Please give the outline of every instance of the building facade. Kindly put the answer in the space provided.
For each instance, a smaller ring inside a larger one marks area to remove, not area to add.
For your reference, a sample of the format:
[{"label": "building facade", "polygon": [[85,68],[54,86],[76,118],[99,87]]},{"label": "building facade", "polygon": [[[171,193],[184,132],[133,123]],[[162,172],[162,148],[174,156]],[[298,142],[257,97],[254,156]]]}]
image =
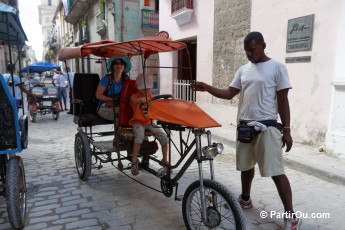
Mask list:
[{"label": "building facade", "polygon": [[[155,35],[158,31],[158,6],[158,0],[145,1],[141,0],[75,0],[73,1],[63,1],[56,7],[53,19],[53,26],[57,43],[51,43],[50,46],[54,53],[56,62],[56,54],[61,47],[70,47],[82,45],[86,43],[95,42],[102,40],[114,40],[120,42]],[[91,57],[72,60],[67,61],[67,65],[72,67],[75,72],[86,73],[96,73],[100,76],[104,76],[107,72],[105,64],[99,57]],[[133,79],[142,71],[141,60],[137,57],[132,57],[132,70],[130,74]],[[158,87],[158,73],[157,69],[148,70],[154,75],[156,82]],[[149,59],[150,64],[156,65],[158,61],[157,56],[154,56]],[[64,66],[63,62],[58,64]]]},{"label": "building facade", "polygon": [[[187,11],[188,0],[160,1],[160,30],[168,30],[173,40],[189,41],[191,38],[196,40],[196,80],[203,81],[216,87],[227,88],[238,68],[247,62],[243,48],[243,40],[246,34],[251,31],[260,31],[264,36],[267,45],[266,52],[268,56],[284,63],[287,67],[293,88],[289,94],[291,113],[291,124],[293,136],[295,142],[320,146],[328,153],[341,157],[345,157],[345,121],[343,117],[345,110],[343,103],[345,98],[343,65],[345,44],[344,33],[345,2],[340,0],[331,1],[323,0],[307,0],[301,5],[298,0],[286,1],[265,0],[237,1],[216,0],[211,2],[201,1],[193,1],[193,12]],[[237,107],[237,97],[231,101],[219,100],[206,93],[197,93],[196,102],[213,117],[220,122],[236,125]],[[175,70],[161,70],[161,83],[162,93],[171,93],[175,90],[171,79],[181,78]],[[180,61],[178,55],[161,54],[160,62],[167,65],[171,63],[176,64]],[[175,16],[172,5],[177,2],[185,4],[185,8]],[[189,18],[186,22],[180,23],[175,19],[183,18],[183,15]]]},{"label": "building facade", "polygon": [[43,50],[43,54],[36,54],[38,55],[42,55],[42,58],[38,58],[47,61],[54,61],[54,56],[53,52],[50,48],[49,44],[53,41],[54,37],[54,32],[55,32],[52,28],[53,23],[52,19],[56,8],[59,3],[59,0],[41,0],[39,7],[38,5],[39,21],[40,26],[41,24],[42,32],[43,43],[42,45],[44,49]]},{"label": "building facade", "polygon": [[[160,71],[152,70],[161,94],[176,94],[175,80],[198,80],[222,88],[228,87],[238,68],[247,62],[243,47],[243,39],[249,31],[260,31],[264,35],[267,45],[266,52],[268,56],[284,63],[287,67],[293,88],[289,94],[291,110],[291,124],[294,141],[301,143],[322,146],[327,152],[345,158],[345,125],[342,115],[345,111],[343,104],[345,79],[342,69],[343,54],[345,35],[342,29],[345,22],[345,2],[340,0],[329,1],[325,0],[306,0],[301,7],[298,0],[285,1],[265,0],[239,0],[229,1],[225,0],[205,1],[181,0],[160,1],[128,0],[76,0],[74,1],[63,1],[54,10],[54,30],[60,47],[81,45],[85,43],[106,40],[125,41],[137,38],[154,35],[158,30],[159,21],[159,31],[168,31],[171,39],[186,42],[189,52],[183,51],[159,54],[152,58],[152,65],[169,66],[181,66],[185,68],[165,68]],[[229,101],[217,99],[206,93],[197,93],[196,102],[213,117],[220,122],[236,125],[238,98]],[[69,65],[77,72],[93,72],[103,76],[106,72],[105,66],[94,59],[85,58],[70,61]],[[133,79],[141,70],[141,61],[136,56],[132,59],[133,67],[131,73]]]}]

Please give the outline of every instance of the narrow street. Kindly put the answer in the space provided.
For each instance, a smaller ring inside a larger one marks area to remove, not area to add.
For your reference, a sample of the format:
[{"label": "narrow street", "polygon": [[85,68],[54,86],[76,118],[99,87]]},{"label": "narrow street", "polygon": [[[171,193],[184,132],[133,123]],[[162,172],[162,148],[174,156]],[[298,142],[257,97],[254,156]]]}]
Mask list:
[{"label": "narrow street", "polygon": [[[104,164],[102,169],[93,169],[88,181],[81,181],[76,171],[74,159],[74,137],[77,127],[72,121],[72,116],[62,112],[58,121],[53,120],[51,114],[43,115],[38,115],[36,123],[29,123],[29,148],[20,154],[24,160],[28,190],[27,197],[27,221],[25,230],[86,229],[92,230],[111,229],[154,229],[158,230],[165,229],[180,230],[185,229],[182,216],[182,202],[174,200],[174,196],[168,199],[162,194],[145,187],[132,180],[109,164]],[[286,172],[290,180],[293,191],[295,211],[300,211],[303,216],[324,213],[330,216],[322,218],[303,218],[302,229],[343,229],[343,213],[345,201],[340,194],[345,194],[345,187],[324,181],[313,176],[286,168]],[[260,212],[265,211],[270,215],[273,211],[282,212],[282,205],[273,182],[270,178],[261,178],[257,172],[252,189],[253,209],[244,211],[248,229],[282,229],[283,219],[277,215],[265,218],[260,218]],[[226,185],[237,196],[240,192],[240,173],[235,170],[234,151],[231,147],[225,145],[225,154],[216,157],[216,180]],[[180,180],[178,194],[182,195],[189,184],[198,178],[198,172],[195,162]],[[142,170],[136,179],[155,188],[160,190],[160,181]],[[0,229],[11,229],[7,217],[5,199],[1,196],[0,203]],[[161,157],[160,149],[157,153],[157,157]]]}]

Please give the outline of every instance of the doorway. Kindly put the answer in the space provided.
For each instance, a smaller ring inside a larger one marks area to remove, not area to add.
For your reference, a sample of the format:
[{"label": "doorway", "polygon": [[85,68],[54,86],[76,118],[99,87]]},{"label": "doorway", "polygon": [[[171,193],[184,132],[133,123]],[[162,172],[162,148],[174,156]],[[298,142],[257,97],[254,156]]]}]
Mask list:
[{"label": "doorway", "polygon": [[174,87],[174,97],[178,99],[186,100],[191,101],[196,101],[196,96],[195,91],[192,91],[190,87],[190,81],[196,80],[197,57],[197,39],[183,41],[187,46],[187,48],[182,50],[178,51],[178,63],[177,80],[173,83]]}]

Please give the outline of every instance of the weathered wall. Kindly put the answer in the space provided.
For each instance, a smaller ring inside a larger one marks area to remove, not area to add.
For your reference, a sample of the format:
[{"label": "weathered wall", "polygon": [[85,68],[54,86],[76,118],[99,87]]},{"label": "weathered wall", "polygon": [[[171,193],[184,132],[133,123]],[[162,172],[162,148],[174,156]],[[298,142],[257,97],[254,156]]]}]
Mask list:
[{"label": "weathered wall", "polygon": [[[214,21],[213,62],[212,81],[207,83],[220,88],[227,88],[232,80],[238,68],[247,62],[245,54],[243,50],[243,40],[245,36],[250,30],[251,0],[235,0],[231,1],[223,0],[215,0]],[[237,97],[230,101],[220,99],[204,94],[198,93],[197,102],[205,109],[218,121],[232,124],[236,124],[237,107],[238,99]]]},{"label": "weathered wall", "polygon": [[[227,88],[232,80],[238,68],[248,61],[244,54],[243,47],[243,39],[248,33],[250,29],[250,6],[251,0],[238,0],[234,1],[220,0],[216,0],[215,5],[214,39],[213,80],[212,85],[219,88]],[[237,100],[228,101],[215,98],[213,98],[214,103],[237,105]]]}]

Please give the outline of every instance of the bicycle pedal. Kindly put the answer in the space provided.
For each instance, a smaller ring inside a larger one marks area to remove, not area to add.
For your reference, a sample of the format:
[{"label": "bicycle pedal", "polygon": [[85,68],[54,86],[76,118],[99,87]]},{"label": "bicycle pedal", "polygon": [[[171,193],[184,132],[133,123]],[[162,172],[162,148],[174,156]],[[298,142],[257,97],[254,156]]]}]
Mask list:
[{"label": "bicycle pedal", "polygon": [[182,201],[183,197],[183,195],[178,195],[180,196],[176,196],[175,199],[177,201]]}]

